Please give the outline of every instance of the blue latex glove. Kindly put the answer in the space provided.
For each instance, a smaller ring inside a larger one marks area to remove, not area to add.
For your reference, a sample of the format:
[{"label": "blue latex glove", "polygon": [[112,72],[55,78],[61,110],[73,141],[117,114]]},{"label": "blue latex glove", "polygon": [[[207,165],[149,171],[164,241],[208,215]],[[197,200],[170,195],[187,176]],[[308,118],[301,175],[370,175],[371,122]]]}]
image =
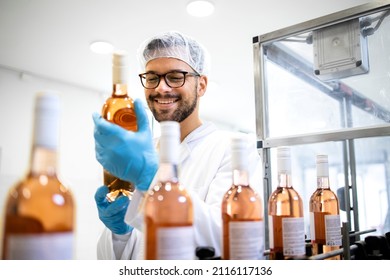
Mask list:
[{"label": "blue latex glove", "polygon": [[108,202],[106,196],[109,190],[107,186],[102,186],[97,189],[95,195],[95,199],[98,211],[99,218],[105,225],[109,229],[114,233],[123,235],[130,232],[133,228],[124,221],[125,216],[130,200],[125,196],[121,196],[113,202]]},{"label": "blue latex glove", "polygon": [[154,146],[148,119],[146,112],[140,99],[136,99],[134,103],[137,120],[138,132],[129,131],[115,124],[109,122],[103,118],[97,113],[92,114],[95,125],[95,129],[94,133],[96,158],[104,168],[113,175],[123,180],[134,183],[136,188],[142,191],[147,191],[158,169],[158,155]]}]

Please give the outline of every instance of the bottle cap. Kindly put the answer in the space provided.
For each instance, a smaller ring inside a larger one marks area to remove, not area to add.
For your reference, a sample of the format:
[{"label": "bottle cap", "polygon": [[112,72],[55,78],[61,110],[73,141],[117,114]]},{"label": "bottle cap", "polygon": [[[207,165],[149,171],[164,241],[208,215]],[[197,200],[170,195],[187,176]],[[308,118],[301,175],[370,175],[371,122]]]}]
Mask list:
[{"label": "bottle cap", "polygon": [[60,99],[57,91],[49,90],[37,92],[36,96],[35,107],[34,138],[34,145],[35,145],[51,149],[56,149],[58,145],[59,134],[60,116]]},{"label": "bottle cap", "polygon": [[180,135],[180,126],[178,122],[174,121],[164,121],[160,123],[161,134],[160,141],[160,162],[167,163],[178,164],[179,157]]},{"label": "bottle cap", "polygon": [[316,158],[317,176],[318,177],[328,177],[329,175],[328,158],[328,156],[326,155],[317,155]]},{"label": "bottle cap", "polygon": [[247,170],[248,166],[248,162],[245,158],[247,154],[247,152],[248,144],[246,138],[245,139],[243,135],[237,135],[239,134],[232,136],[231,141],[232,161],[232,166],[233,170]]},{"label": "bottle cap", "polygon": [[328,156],[326,155],[317,155],[316,158],[316,163],[328,163]]},{"label": "bottle cap", "polygon": [[278,158],[290,158],[291,156],[291,152],[289,147],[279,147],[277,150],[277,154]]},{"label": "bottle cap", "polygon": [[289,147],[280,147],[278,148],[277,149],[277,158],[278,174],[282,173],[287,174],[291,174],[291,152]]},{"label": "bottle cap", "polygon": [[126,51],[122,50],[118,50],[113,53],[112,58],[112,72],[113,84],[127,84],[129,76],[129,69],[128,54]]}]

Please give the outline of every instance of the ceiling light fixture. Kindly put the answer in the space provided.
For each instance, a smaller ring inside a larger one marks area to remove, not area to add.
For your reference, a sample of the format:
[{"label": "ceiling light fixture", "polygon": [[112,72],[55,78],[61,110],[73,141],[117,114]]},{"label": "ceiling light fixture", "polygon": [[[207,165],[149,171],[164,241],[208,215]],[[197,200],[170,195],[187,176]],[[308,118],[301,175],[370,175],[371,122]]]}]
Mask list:
[{"label": "ceiling light fixture", "polygon": [[114,48],[115,47],[111,44],[107,42],[103,41],[96,41],[90,44],[90,50],[95,53],[100,54],[109,54],[113,52]]},{"label": "ceiling light fixture", "polygon": [[195,0],[197,1],[193,1],[187,4],[187,12],[191,15],[197,17],[203,17],[210,16],[214,11],[214,4],[209,1],[201,0]]}]

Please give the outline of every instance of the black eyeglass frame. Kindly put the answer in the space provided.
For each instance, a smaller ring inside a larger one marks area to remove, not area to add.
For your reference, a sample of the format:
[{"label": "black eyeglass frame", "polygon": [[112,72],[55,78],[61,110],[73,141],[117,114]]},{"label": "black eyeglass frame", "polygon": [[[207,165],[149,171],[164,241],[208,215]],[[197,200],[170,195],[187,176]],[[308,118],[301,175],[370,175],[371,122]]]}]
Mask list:
[{"label": "black eyeglass frame", "polygon": [[[185,84],[186,80],[186,76],[193,76],[200,77],[201,75],[195,72],[182,71],[176,70],[172,70],[174,71],[170,71],[164,74],[159,74],[152,72],[148,72],[139,74],[140,80],[143,87],[147,89],[154,89],[158,87],[162,78],[164,78],[165,83],[171,88],[179,88],[183,86]],[[167,80],[166,75],[170,74],[172,73],[179,73],[183,74],[183,83],[179,86],[171,86],[169,81]],[[145,86],[143,81],[146,77],[144,76],[147,74],[151,74],[155,75],[159,78],[157,83],[156,86],[152,87],[147,87]]]}]

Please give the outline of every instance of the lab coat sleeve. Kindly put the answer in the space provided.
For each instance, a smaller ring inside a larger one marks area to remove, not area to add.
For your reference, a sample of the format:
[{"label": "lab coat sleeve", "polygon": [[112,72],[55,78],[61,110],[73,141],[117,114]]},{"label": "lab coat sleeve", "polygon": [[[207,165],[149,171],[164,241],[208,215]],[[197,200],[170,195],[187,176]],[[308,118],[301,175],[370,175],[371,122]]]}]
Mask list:
[{"label": "lab coat sleeve", "polygon": [[141,237],[142,233],[135,228],[129,235],[122,238],[113,236],[112,232],[107,228],[105,228],[102,233],[98,241],[97,252],[97,259],[102,260],[125,260],[142,259],[143,246],[143,242]]},{"label": "lab coat sleeve", "polygon": [[104,229],[98,240],[97,251],[97,259],[113,260],[116,259],[115,254],[113,248],[112,234],[110,230],[108,228],[104,228]]},{"label": "lab coat sleeve", "polygon": [[134,228],[127,238],[125,237],[120,237],[113,235],[111,231],[107,228],[104,229],[98,241],[97,252],[97,258],[100,259],[112,260],[119,259],[124,260],[143,259],[143,239],[142,232],[143,222],[142,220],[143,216],[140,208],[143,202],[144,194],[136,190],[133,196],[124,220]]}]

